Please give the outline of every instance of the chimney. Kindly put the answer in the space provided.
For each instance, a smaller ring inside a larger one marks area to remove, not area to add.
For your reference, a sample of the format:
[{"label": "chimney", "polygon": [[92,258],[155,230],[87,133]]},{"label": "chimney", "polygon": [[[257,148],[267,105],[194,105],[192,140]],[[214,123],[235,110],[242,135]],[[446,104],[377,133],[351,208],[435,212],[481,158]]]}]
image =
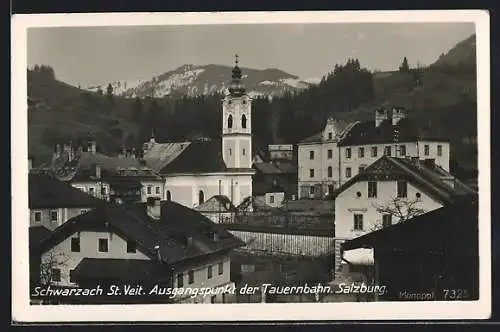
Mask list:
[{"label": "chimney", "polygon": [[387,109],[380,109],[375,111],[375,125],[376,127],[380,126],[381,123],[388,118],[388,114]]},{"label": "chimney", "polygon": [[94,140],[90,140],[88,143],[88,151],[93,154],[96,154],[96,142]]},{"label": "chimney", "polygon": [[147,214],[152,218],[158,221],[161,217],[161,200],[157,198],[153,197],[148,197],[147,202]]},{"label": "chimney", "polygon": [[405,112],[403,108],[400,108],[394,107],[392,111],[392,125],[394,126],[399,123],[400,120],[404,118],[405,118]]},{"label": "chimney", "polygon": [[158,262],[161,262],[162,260],[160,249],[160,245],[158,244],[159,245],[155,245],[154,250],[156,253],[157,258]]},{"label": "chimney", "polygon": [[95,169],[95,177],[98,179],[102,178],[101,177],[101,166],[96,164],[94,165]]}]

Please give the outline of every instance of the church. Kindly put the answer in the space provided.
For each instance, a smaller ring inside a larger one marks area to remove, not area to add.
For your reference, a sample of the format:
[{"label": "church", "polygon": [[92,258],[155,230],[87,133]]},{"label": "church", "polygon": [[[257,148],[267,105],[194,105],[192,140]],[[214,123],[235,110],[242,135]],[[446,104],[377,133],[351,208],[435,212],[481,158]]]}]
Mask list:
[{"label": "church", "polygon": [[216,195],[226,195],[235,206],[239,205],[244,199],[252,195],[252,177],[255,172],[252,168],[252,136],[251,107],[252,99],[247,93],[242,81],[242,72],[238,64],[238,56],[232,71],[232,78],[230,86],[222,102],[222,131],[220,139],[203,138],[190,141],[162,143],[156,142],[153,134],[149,142],[143,143],[143,157],[148,167],[163,177],[165,181],[163,199],[173,201],[191,208],[195,207]]}]

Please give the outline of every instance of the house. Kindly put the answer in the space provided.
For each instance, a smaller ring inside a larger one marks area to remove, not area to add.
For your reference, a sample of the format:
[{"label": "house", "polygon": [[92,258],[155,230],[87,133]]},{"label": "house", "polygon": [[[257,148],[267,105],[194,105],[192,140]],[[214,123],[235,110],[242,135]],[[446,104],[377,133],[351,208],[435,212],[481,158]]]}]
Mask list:
[{"label": "house", "polygon": [[407,117],[404,109],[400,107],[394,107],[391,112],[386,109],[376,110],[374,120],[349,123],[343,123],[332,118],[328,119],[327,123],[323,131],[306,139],[299,143],[298,155],[299,175],[299,197],[321,197],[330,193],[384,155],[406,158],[433,159],[435,163],[447,171],[450,169],[450,143],[429,130],[425,130],[413,120]]},{"label": "house", "polygon": [[43,226],[50,230],[53,230],[75,216],[82,214],[106,202],[89,195],[47,174],[39,173],[29,173],[29,191],[30,227]]},{"label": "house", "polygon": [[[230,250],[245,244],[230,234],[226,230],[198,212],[173,202],[151,199],[146,203],[129,203],[117,204],[112,202],[72,219],[58,228],[38,245],[37,249],[41,256],[41,265],[51,273],[41,273],[42,281],[56,287],[60,286],[101,287],[112,285],[135,284],[144,285],[146,294],[140,300],[145,302],[157,301],[160,297],[169,302],[169,296],[149,296],[151,291],[168,287],[179,288],[231,288],[233,284],[230,279]],[[229,294],[220,292],[214,295],[206,296],[186,293],[178,294],[173,298],[173,302],[227,302]],[[120,297],[118,301],[122,303],[135,300]],[[114,301],[105,297],[100,301]]]},{"label": "house", "polygon": [[134,202],[146,202],[148,198],[153,197],[162,199],[164,195],[164,179],[152,170],[143,164],[140,168],[133,167],[123,168],[121,167],[117,168],[115,172],[106,173],[105,177],[107,182],[110,184],[110,198],[115,199],[120,199],[123,201]]},{"label": "house", "polygon": [[209,198],[216,195],[223,195],[228,197],[234,205],[238,205],[247,197],[252,196],[252,176],[256,173],[252,167],[252,141],[251,108],[252,98],[247,94],[242,82],[242,74],[237,62],[232,71],[232,80],[228,92],[222,101],[222,131],[220,139],[200,138],[182,142],[158,143],[153,135],[149,142],[144,143],[143,150],[144,159],[149,167],[165,179],[165,190],[164,199],[171,200],[191,208],[203,203]]},{"label": "house", "polygon": [[428,160],[424,161],[414,158],[399,158],[383,156],[343,185],[332,195],[335,201],[335,221],[336,237],[351,239],[419,214],[437,209],[445,205],[452,203],[459,198],[477,194],[473,190],[439,166]]},{"label": "house", "polygon": [[478,196],[457,199],[454,203],[439,208],[406,221],[350,240],[342,244],[342,250],[349,251],[370,248],[374,253],[374,277],[373,282],[377,285],[386,285],[386,292],[380,296],[378,300],[405,301],[433,300],[437,301],[462,300],[477,300],[479,295],[479,253],[478,242],[479,238],[478,227]]},{"label": "house", "polygon": [[233,205],[228,197],[223,195],[216,195],[196,207],[195,210],[199,212],[210,219],[216,223],[234,223],[235,218],[236,214],[236,207]]},{"label": "house", "polygon": [[266,196],[266,201],[272,206],[279,207],[285,198],[289,200],[296,198],[297,186],[297,165],[291,161],[280,161],[276,160],[269,162],[254,163],[255,175],[253,179],[253,192],[254,196]]}]

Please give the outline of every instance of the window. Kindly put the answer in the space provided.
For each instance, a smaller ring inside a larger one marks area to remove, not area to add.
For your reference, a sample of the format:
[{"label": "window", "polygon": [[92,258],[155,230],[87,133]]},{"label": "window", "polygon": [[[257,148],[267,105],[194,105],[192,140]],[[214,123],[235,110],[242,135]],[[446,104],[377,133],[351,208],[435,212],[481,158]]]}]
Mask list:
[{"label": "window", "polygon": [[400,145],[400,156],[406,156],[406,146],[404,145]]},{"label": "window", "polygon": [[167,190],[166,196],[166,200],[169,201],[171,201],[171,194],[169,190]]},{"label": "window", "polygon": [[243,148],[242,151],[242,155],[246,155],[246,149]]},{"label": "window", "polygon": [[52,268],[51,271],[51,281],[56,282],[60,282],[61,280],[61,270],[59,269]]},{"label": "window", "polygon": [[328,149],[327,153],[327,157],[328,159],[332,159],[332,156],[333,154],[331,149]]},{"label": "window", "polygon": [[50,211],[50,220],[54,222],[57,222],[58,220],[58,214],[57,210],[54,210]]},{"label": "window", "polygon": [[359,147],[358,150],[358,156],[359,158],[363,158],[364,156],[364,147]]},{"label": "window", "polygon": [[329,194],[333,194],[334,188],[334,186],[332,185],[328,185],[328,192]]},{"label": "window", "polygon": [[69,270],[69,279],[70,283],[76,283],[76,280],[74,274],[74,270],[72,269],[73,270]]},{"label": "window", "polygon": [[131,240],[128,240],[127,243],[127,253],[136,253],[136,242]]},{"label": "window", "polygon": [[424,155],[428,156],[430,151],[429,151],[430,149],[428,144],[424,145]]},{"label": "window", "polygon": [[108,252],[108,239],[99,239],[98,242],[98,251],[101,252]]},{"label": "window", "polygon": [[107,188],[103,186],[102,188],[101,186],[101,193],[102,195],[106,195],[107,193]]},{"label": "window", "polygon": [[160,194],[161,193],[160,188],[161,187],[157,186],[155,188],[156,194]]},{"label": "window", "polygon": [[223,262],[220,262],[218,265],[218,274],[221,275],[223,274]]},{"label": "window", "polygon": [[272,195],[270,195],[269,200],[271,204],[274,203],[274,196]]},{"label": "window", "polygon": [[311,178],[314,177],[314,169],[310,169],[310,176]]},{"label": "window", "polygon": [[227,122],[227,124],[228,128],[232,128],[233,124],[233,120],[232,115],[229,115]]},{"label": "window", "polygon": [[348,167],[346,169],[346,177],[349,178],[351,177],[351,169],[352,168]]},{"label": "window", "polygon": [[438,156],[442,156],[442,145],[437,145],[437,154]]},{"label": "window", "polygon": [[152,186],[147,186],[147,193],[148,195],[152,194]]},{"label": "window", "polygon": [[80,212],[80,214],[84,214],[88,212],[88,210],[86,209],[81,209]]},{"label": "window", "polygon": [[244,128],[245,129],[247,125],[247,120],[245,115],[243,113],[241,120],[242,128]]},{"label": "window", "polygon": [[38,211],[34,212],[34,221],[38,223],[41,222],[41,211]]},{"label": "window", "polygon": [[346,156],[347,159],[351,158],[351,148],[346,148],[345,152]]},{"label": "window", "polygon": [[360,166],[358,169],[358,173],[360,173],[364,171],[365,170],[365,166]]},{"label": "window", "polygon": [[386,146],[384,149],[384,154],[387,156],[391,156],[391,146]]},{"label": "window", "polygon": [[407,196],[407,182],[405,181],[397,181],[397,197],[402,198],[406,198]]},{"label": "window", "polygon": [[377,182],[373,181],[369,181],[368,184],[368,197],[377,197]]},{"label": "window", "polygon": [[333,175],[333,171],[331,166],[329,166],[327,170],[328,176],[329,177],[331,178]]},{"label": "window", "polygon": [[378,148],[376,147],[372,147],[371,150],[371,156],[373,157],[377,157],[378,152]]},{"label": "window", "polygon": [[178,273],[177,276],[177,287],[183,287],[184,284],[183,273]]},{"label": "window", "polygon": [[359,214],[354,214],[354,230],[363,230],[363,215]]},{"label": "window", "polygon": [[89,190],[89,194],[93,196],[95,196],[95,188],[94,187],[90,187]]},{"label": "window", "polygon": [[315,192],[315,187],[314,186],[310,186],[310,193],[312,196]]},{"label": "window", "polygon": [[188,283],[190,284],[194,283],[194,271],[192,270],[191,269],[188,273]]},{"label": "window", "polygon": [[71,252],[80,252],[80,238],[76,237],[77,238],[71,238]]},{"label": "window", "polygon": [[310,160],[314,160],[314,151],[310,151],[309,155],[310,159]]},{"label": "window", "polygon": [[230,157],[232,154],[232,150],[233,149],[229,148],[229,153]]},{"label": "window", "polygon": [[328,138],[329,140],[333,139],[333,133],[331,132],[328,133]]},{"label": "window", "polygon": [[392,215],[388,214],[384,214],[382,217],[382,225],[383,227],[387,227],[392,225]]},{"label": "window", "polygon": [[204,193],[201,189],[199,192],[198,198],[199,204],[205,203],[204,202]]},{"label": "window", "polygon": [[211,303],[216,303],[216,295],[211,296],[211,300],[210,298]]},{"label": "window", "polygon": [[212,266],[209,266],[208,268],[207,275],[208,279],[211,279],[213,276],[213,271]]}]

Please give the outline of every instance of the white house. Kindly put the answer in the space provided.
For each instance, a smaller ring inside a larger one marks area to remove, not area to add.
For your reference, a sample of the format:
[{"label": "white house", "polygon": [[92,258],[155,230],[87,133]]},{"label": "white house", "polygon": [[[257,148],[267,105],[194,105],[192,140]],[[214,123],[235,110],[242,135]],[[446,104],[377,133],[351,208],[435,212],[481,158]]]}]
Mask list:
[{"label": "white house", "polygon": [[375,120],[346,124],[330,119],[322,132],[306,139],[299,143],[299,197],[319,197],[327,195],[384,155],[398,157],[414,157],[422,160],[433,159],[435,163],[449,172],[450,146],[448,141],[422,129],[412,120],[406,117],[404,109],[395,107],[391,112],[385,109],[375,111]]},{"label": "white house", "polygon": [[[86,214],[78,216],[57,229],[49,236],[44,238],[33,252],[40,252],[40,281],[55,286],[74,286],[87,287],[99,285],[104,288],[110,285],[137,284],[148,286],[157,284],[178,288],[204,288],[235,287],[230,278],[230,251],[244,243],[196,211],[173,202],[162,202],[153,199],[147,203],[106,204]],[[191,296],[191,294],[180,294],[174,298],[174,302],[215,303],[230,301],[229,294],[220,292],[215,294]],[[153,297],[169,297],[160,293]]]},{"label": "white house", "polygon": [[238,205],[246,198],[252,196],[252,176],[256,173],[252,168],[252,153],[251,106],[252,100],[246,92],[242,82],[241,70],[237,62],[232,71],[232,82],[228,93],[222,101],[222,118],[223,122],[221,139],[214,139],[204,138],[191,141],[168,143],[157,143],[153,136],[149,142],[144,143],[144,158],[148,166],[165,178],[165,190],[164,199],[173,201],[192,208],[204,202],[211,197],[217,195],[223,195],[229,197],[233,205]]},{"label": "white house", "polygon": [[475,191],[454,177],[442,168],[431,161],[422,161],[415,158],[398,158],[383,156],[343,185],[334,193],[335,205],[335,237],[351,239],[383,227],[396,223],[402,218],[406,218],[434,210],[454,201],[458,197],[475,194]]}]

